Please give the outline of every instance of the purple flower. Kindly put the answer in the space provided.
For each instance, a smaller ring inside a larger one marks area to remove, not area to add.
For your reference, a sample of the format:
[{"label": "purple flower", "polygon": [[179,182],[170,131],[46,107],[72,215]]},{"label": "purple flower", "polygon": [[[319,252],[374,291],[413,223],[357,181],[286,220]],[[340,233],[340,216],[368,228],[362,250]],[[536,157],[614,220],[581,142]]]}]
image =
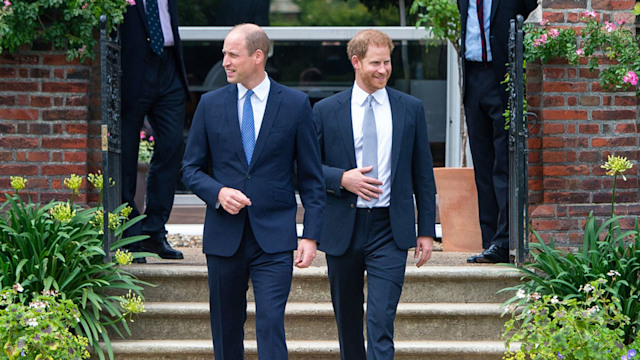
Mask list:
[{"label": "purple flower", "polygon": [[557,352],[557,355],[558,359],[562,360],[563,358],[564,360],[564,356],[559,352]]},{"label": "purple flower", "polygon": [[637,353],[635,349],[629,349],[627,353],[627,357],[630,358],[634,357],[638,354]]}]

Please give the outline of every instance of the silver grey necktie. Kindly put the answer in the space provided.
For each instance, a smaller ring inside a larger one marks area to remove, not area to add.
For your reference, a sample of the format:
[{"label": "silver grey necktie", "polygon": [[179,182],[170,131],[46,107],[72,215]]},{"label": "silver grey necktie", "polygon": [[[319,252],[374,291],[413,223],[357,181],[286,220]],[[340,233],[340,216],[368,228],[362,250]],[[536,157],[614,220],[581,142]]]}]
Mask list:
[{"label": "silver grey necktie", "polygon": [[[377,155],[378,149],[377,133],[374,114],[372,106],[374,99],[372,95],[369,95],[365,102],[365,109],[363,125],[363,146],[362,150],[363,154],[363,167],[373,166],[373,170],[363,175],[374,178],[378,178],[378,159]],[[365,203],[369,208],[374,207],[378,200],[378,199],[372,197],[370,201],[365,201]]]}]

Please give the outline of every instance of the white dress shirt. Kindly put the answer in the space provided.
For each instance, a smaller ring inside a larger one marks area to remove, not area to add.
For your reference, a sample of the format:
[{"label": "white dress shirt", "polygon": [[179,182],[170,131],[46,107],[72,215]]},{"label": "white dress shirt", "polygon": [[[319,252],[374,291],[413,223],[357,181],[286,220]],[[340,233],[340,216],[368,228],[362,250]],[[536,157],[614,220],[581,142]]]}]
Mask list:
[{"label": "white dress shirt", "polygon": [[[268,76],[265,71],[265,79],[257,86],[253,89],[255,96],[251,96],[251,101],[253,112],[255,134],[255,139],[257,140],[261,126],[265,111],[269,92],[270,90],[270,81]],[[238,115],[240,127],[242,127],[242,118],[245,96],[248,90],[246,87],[239,83],[237,84],[238,90]]]},{"label": "white dress shirt", "polygon": [[[391,166],[392,133],[393,131],[391,107],[386,89],[382,88],[372,94],[375,100],[372,103],[376,126],[378,145],[378,179],[383,183],[380,187],[382,190],[375,207],[388,207],[390,203],[390,195],[391,187],[390,182]],[[366,98],[370,95],[360,88],[354,83],[351,100],[351,110],[355,152],[357,167],[361,169],[363,160],[362,152],[363,146],[363,133],[362,128],[364,119]],[[362,208],[368,208],[359,196],[357,202],[357,207]]]}]

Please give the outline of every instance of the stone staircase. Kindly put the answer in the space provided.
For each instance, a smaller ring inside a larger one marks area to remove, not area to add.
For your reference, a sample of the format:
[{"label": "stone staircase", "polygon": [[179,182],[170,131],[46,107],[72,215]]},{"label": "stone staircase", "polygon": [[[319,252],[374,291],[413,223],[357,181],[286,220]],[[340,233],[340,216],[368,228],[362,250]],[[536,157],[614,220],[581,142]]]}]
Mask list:
[{"label": "stone staircase", "polygon": [[[501,359],[504,349],[501,336],[505,319],[501,317],[500,305],[511,294],[495,294],[498,290],[518,283],[518,274],[508,268],[497,266],[468,265],[464,263],[465,254],[435,252],[428,266],[416,269],[410,252],[407,268],[405,283],[395,322],[396,359]],[[138,316],[130,326],[133,336],[126,340],[121,340],[115,335],[111,336],[116,360],[197,360],[213,358],[208,308],[207,270],[201,255],[194,261],[177,262],[165,261],[130,267],[130,271],[141,279],[158,285],[145,290],[145,313]],[[322,360],[339,359],[339,345],[330,297],[326,266],[321,252],[309,269],[294,269],[293,283],[286,311],[285,326],[291,360]],[[257,359],[254,308],[251,289],[249,289],[248,319],[245,328],[245,359]]]}]

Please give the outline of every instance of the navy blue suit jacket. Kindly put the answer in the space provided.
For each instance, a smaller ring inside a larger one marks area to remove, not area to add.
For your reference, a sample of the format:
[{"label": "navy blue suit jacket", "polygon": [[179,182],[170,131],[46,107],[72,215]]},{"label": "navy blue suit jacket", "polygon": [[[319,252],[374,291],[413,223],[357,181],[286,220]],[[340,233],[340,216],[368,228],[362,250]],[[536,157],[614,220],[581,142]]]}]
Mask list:
[{"label": "navy blue suit jacket", "polygon": [[[148,24],[144,7],[143,0],[138,0],[135,5],[129,6],[124,14],[124,20],[120,26],[122,82],[122,99],[136,99],[139,95],[143,81],[144,71],[147,63],[152,56],[155,56],[152,51],[149,42]],[[177,0],[168,0],[169,13],[171,18],[171,24],[174,40],[174,48],[176,59],[176,63],[179,68],[175,70],[180,77],[184,86],[186,96],[189,98],[188,86],[183,58],[183,53],[181,40],[178,31],[178,25]],[[135,105],[136,101],[125,101],[123,106],[131,105]]]},{"label": "navy blue suit jacket", "polygon": [[[391,156],[391,194],[389,211],[393,236],[398,248],[407,249],[416,246],[416,218],[414,206],[414,194],[418,212],[417,220],[419,236],[435,236],[435,188],[432,158],[430,151],[425,115],[422,102],[416,98],[387,87],[392,115],[393,130]],[[350,243],[355,224],[357,195],[339,187],[343,172],[357,167],[356,163],[351,116],[351,100],[352,88],[316,103],[313,110],[323,162],[323,169],[327,194],[327,203],[319,246],[320,249],[330,255],[339,256],[345,252]]]},{"label": "navy blue suit jacket", "polygon": [[[303,238],[319,239],[325,203],[324,182],[322,175],[320,152],[311,115],[311,108],[306,94],[283,86],[272,80],[263,120],[250,165],[247,164],[242,142],[237,107],[237,85],[232,84],[203,95],[194,116],[183,160],[182,175],[183,183],[207,204],[204,232],[204,253],[212,255],[233,256],[240,244],[247,215],[256,239],[263,251],[270,253],[294,250],[297,246],[296,217],[297,206],[294,186],[293,163],[297,160],[297,183],[301,199],[305,209]],[[253,203],[236,215],[229,214],[221,206],[215,207],[219,191],[223,186],[241,190]]]}]

